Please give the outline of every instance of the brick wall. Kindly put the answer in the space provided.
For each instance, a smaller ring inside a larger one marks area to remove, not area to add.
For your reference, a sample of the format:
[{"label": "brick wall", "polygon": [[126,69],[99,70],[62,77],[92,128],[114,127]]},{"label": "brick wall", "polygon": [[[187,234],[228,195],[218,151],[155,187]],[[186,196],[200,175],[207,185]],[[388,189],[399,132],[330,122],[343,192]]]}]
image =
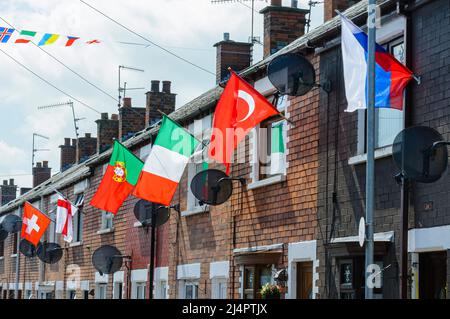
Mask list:
[{"label": "brick wall", "polygon": [[0,186],[0,205],[4,205],[11,201],[15,199],[17,194],[17,185],[14,185],[14,179],[10,179],[8,184],[8,180],[3,180],[3,184],[1,185]]},{"label": "brick wall", "polygon": [[133,134],[142,130],[147,126],[145,121],[146,117],[146,108],[142,108],[132,107],[131,102],[131,98],[124,98],[123,106],[119,110],[119,137],[122,141],[127,139],[133,135]]},{"label": "brick wall", "polygon": [[157,110],[159,110],[166,114],[169,114],[175,110],[176,94],[171,93],[171,81],[163,81],[162,89],[160,92],[160,81],[154,80],[152,82],[151,91],[146,93],[146,101],[145,120],[146,126],[150,126],[162,118],[161,113]]},{"label": "brick wall", "polygon": [[108,113],[102,113],[101,118],[95,121],[97,124],[97,153],[101,153],[111,147],[113,143],[114,139],[119,138],[119,122],[117,114],[111,114],[111,118],[108,117]]},{"label": "brick wall", "polygon": [[76,151],[77,147],[77,140],[75,139],[65,138],[64,140],[64,144],[59,146],[60,150],[60,170],[63,171],[67,169],[71,166],[76,163],[77,159]]},{"label": "brick wall", "polygon": [[93,137],[92,137],[90,133],[86,133],[84,137],[79,137],[78,139],[77,152],[77,162],[79,163],[83,162],[93,155],[96,154],[97,150],[97,138]]},{"label": "brick wall", "polygon": [[35,187],[40,184],[47,180],[51,177],[51,169],[48,165],[48,161],[43,161],[42,163],[40,162],[36,163],[36,165],[33,169],[33,187]]}]

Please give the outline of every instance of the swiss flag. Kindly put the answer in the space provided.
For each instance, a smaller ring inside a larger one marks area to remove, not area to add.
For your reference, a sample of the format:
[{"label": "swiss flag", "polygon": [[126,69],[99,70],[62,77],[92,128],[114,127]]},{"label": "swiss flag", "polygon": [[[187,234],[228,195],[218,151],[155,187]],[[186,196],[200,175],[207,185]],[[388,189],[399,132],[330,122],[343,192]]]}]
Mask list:
[{"label": "swiss flag", "polygon": [[254,127],[264,120],[279,113],[279,111],[261,94],[248,83],[231,70],[231,76],[221,96],[216,108],[214,115],[211,142],[209,150],[209,157],[226,165],[226,173],[229,174],[229,169],[233,153],[239,144],[249,132]]},{"label": "swiss flag", "polygon": [[29,203],[25,202],[24,206],[24,210],[22,224],[21,238],[23,238],[27,240],[36,246],[39,242],[42,236],[45,232],[51,221],[47,216],[34,207]]}]

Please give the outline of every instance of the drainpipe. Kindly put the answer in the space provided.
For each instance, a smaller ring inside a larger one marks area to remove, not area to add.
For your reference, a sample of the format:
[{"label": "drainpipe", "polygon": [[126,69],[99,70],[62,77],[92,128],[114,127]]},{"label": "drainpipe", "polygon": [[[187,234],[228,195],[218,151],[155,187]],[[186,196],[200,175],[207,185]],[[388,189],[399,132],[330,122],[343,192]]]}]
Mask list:
[{"label": "drainpipe", "polygon": [[[39,261],[39,286],[44,282],[45,278],[45,265],[40,259]],[[43,210],[44,206],[44,197],[42,194],[40,197],[40,209]],[[37,291],[37,296],[39,300],[39,288]],[[36,286],[35,289],[36,291]]]},{"label": "drainpipe", "polygon": [[[16,249],[16,263],[15,267],[16,275],[15,282],[14,293],[15,299],[19,299],[19,287],[20,273],[19,275],[20,269],[20,253],[19,249],[20,243],[20,237],[22,237],[18,234],[17,238]],[[24,208],[20,207],[19,214],[20,218],[22,218],[23,213],[23,209]]]}]

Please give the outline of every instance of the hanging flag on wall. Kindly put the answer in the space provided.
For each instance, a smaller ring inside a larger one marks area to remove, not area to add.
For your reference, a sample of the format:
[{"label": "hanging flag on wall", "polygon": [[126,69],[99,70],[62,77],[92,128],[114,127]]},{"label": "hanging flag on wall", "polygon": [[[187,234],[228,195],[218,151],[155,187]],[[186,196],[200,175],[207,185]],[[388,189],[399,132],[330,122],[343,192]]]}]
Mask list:
[{"label": "hanging flag on wall", "polygon": [[105,172],[102,180],[98,188],[96,193],[90,203],[90,205],[111,213],[116,214],[123,203],[125,201],[132,191],[137,182],[143,166],[143,162],[124,146],[116,140],[110,160]]},{"label": "hanging flag on wall", "polygon": [[[368,42],[367,35],[351,21],[344,16],[340,14],[342,27],[342,51],[346,97],[348,103],[347,112],[352,112],[358,109],[365,109],[367,106],[367,44]],[[375,107],[380,108],[389,108],[401,110],[403,106],[403,93],[404,89],[410,80],[413,79],[413,73],[380,45],[376,44],[375,87]]]},{"label": "hanging flag on wall", "polygon": [[214,115],[211,142],[209,150],[209,157],[226,165],[226,173],[229,174],[229,169],[233,154],[238,145],[250,131],[254,127],[264,120],[272,116],[279,114],[279,112],[266,98],[240,77],[231,70],[231,76],[221,96],[216,108]]},{"label": "hanging flag on wall", "polygon": [[22,225],[21,237],[27,240],[35,246],[38,244],[42,236],[45,232],[51,222],[50,218],[40,211],[34,207],[28,202],[25,202],[24,207]]},{"label": "hanging flag on wall", "polygon": [[7,43],[10,38],[12,35],[15,29],[12,28],[0,27],[0,43]]},{"label": "hanging flag on wall", "polygon": [[199,141],[187,131],[176,123],[166,116],[163,116],[162,123],[156,139],[152,148],[151,152],[146,161],[133,194],[135,196],[146,200],[164,205],[169,206],[188,162],[199,143]]},{"label": "hanging flag on wall", "polygon": [[284,129],[285,125],[285,121],[280,121],[282,122],[272,123],[271,140],[271,158],[270,173],[271,175],[280,174],[286,174],[286,161],[285,144]]},{"label": "hanging flag on wall", "polygon": [[73,218],[79,209],[68,200],[63,197],[64,196],[58,195],[57,205],[56,222],[56,227],[55,232],[63,235],[64,241],[71,243],[73,239]]}]

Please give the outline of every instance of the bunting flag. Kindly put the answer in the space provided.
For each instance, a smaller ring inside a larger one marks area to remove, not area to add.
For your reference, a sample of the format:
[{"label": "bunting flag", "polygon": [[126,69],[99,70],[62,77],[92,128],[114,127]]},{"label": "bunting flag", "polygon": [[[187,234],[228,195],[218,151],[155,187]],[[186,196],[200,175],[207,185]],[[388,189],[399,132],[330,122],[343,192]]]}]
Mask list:
[{"label": "bunting flag", "polygon": [[10,38],[12,35],[15,29],[11,28],[0,27],[0,43],[7,43]]},{"label": "bunting flag", "polygon": [[48,45],[52,44],[56,42],[60,36],[58,34],[54,34],[46,33],[39,42],[38,45],[39,46]]},{"label": "bunting flag", "polygon": [[280,174],[286,174],[286,159],[285,148],[284,133],[285,121],[280,121],[282,122],[272,123],[271,140],[271,158],[270,173],[271,175]]},{"label": "bunting flag", "polygon": [[22,224],[21,237],[27,240],[35,246],[37,245],[51,222],[50,218],[40,211],[34,207],[28,202],[25,202],[24,207]]},{"label": "bunting flag", "polygon": [[65,45],[67,47],[68,47],[72,46],[75,42],[76,41],[81,38],[78,37],[68,36],[67,37],[68,39]]},{"label": "bunting flag", "polygon": [[15,43],[29,43],[34,37],[37,33],[38,32],[22,30],[17,38],[16,37]]},{"label": "bunting flag", "polygon": [[111,213],[115,215],[123,203],[132,191],[137,182],[143,166],[143,162],[124,146],[116,140],[114,146],[110,161],[107,167],[102,180],[98,188],[96,193],[90,203],[90,205]]},{"label": "bunting flag", "polygon": [[188,162],[200,142],[186,130],[166,116],[164,116],[161,126],[151,152],[146,161],[133,194],[134,196],[156,203],[169,206]]}]

